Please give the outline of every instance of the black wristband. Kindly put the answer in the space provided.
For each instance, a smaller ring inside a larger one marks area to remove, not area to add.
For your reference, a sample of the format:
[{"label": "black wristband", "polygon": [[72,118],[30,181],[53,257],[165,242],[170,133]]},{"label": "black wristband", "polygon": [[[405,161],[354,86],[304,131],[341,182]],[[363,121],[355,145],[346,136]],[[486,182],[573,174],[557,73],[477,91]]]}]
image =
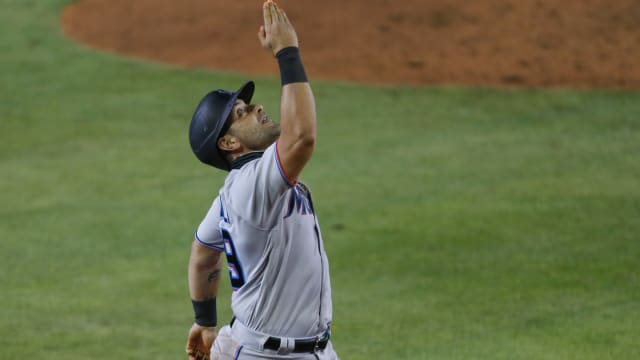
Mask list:
[{"label": "black wristband", "polygon": [[217,325],[217,318],[216,297],[208,300],[198,301],[192,300],[192,303],[195,315],[195,323],[202,326],[208,327],[212,327]]},{"label": "black wristband", "polygon": [[280,69],[281,81],[282,86],[292,83],[301,83],[308,82],[302,61],[297,47],[288,47],[279,51],[276,55]]}]

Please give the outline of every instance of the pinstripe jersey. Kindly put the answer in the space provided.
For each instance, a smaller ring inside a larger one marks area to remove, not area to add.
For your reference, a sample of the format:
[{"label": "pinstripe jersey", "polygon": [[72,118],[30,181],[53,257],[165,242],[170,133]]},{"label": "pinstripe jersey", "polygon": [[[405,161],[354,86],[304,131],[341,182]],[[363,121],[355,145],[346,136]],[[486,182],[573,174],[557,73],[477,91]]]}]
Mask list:
[{"label": "pinstripe jersey", "polygon": [[279,162],[276,142],[267,148],[262,156],[230,172],[206,216],[196,231],[196,239],[205,246],[225,252],[233,291],[231,305],[235,317],[250,329],[274,336],[299,338],[316,336],[325,332],[331,321],[332,309],[328,263],[319,227],[308,188],[303,183],[293,183],[286,179]]}]

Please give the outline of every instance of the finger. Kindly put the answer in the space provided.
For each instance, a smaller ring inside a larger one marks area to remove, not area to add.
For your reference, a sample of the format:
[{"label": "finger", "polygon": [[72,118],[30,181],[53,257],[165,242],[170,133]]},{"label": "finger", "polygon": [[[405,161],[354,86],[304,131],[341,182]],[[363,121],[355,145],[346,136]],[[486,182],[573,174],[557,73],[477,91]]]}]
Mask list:
[{"label": "finger", "polygon": [[186,350],[189,354],[189,352],[194,352],[197,350],[198,344],[198,338],[190,334],[186,346]]},{"label": "finger", "polygon": [[284,22],[288,24],[292,24],[291,23],[288,17],[285,12],[281,7],[280,10],[280,14]]},{"label": "finger", "polygon": [[280,22],[283,20],[280,13],[280,9],[275,1],[273,1],[269,4],[271,5],[272,13],[273,15],[272,16],[275,22],[276,21]]},{"label": "finger", "polygon": [[278,16],[278,20],[283,23],[287,23],[286,22],[284,14],[284,10],[282,8],[278,8],[277,10]]},{"label": "finger", "polygon": [[279,20],[278,17],[278,8],[276,3],[272,1],[269,1],[269,6],[272,22],[275,22]]},{"label": "finger", "polygon": [[274,2],[270,0],[267,3],[267,5],[269,13],[271,20],[271,24],[275,23],[277,20],[277,4]]},{"label": "finger", "polygon": [[187,349],[186,353],[187,352],[189,360],[196,360],[198,352],[192,347]]},{"label": "finger", "polygon": [[267,31],[268,31],[272,23],[272,18],[270,8],[269,1],[265,1],[263,5],[263,17],[264,25]]}]

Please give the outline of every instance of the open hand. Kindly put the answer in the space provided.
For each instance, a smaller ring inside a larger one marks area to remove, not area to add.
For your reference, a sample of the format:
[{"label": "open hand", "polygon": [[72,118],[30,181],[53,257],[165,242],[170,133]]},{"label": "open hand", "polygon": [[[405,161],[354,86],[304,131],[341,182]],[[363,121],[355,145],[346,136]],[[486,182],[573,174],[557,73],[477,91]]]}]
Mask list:
[{"label": "open hand", "polygon": [[276,3],[271,0],[267,0],[263,5],[263,10],[264,24],[260,28],[258,34],[259,39],[263,47],[271,50],[274,56],[281,50],[287,47],[298,47],[298,41],[296,32],[284,11],[278,7]]}]

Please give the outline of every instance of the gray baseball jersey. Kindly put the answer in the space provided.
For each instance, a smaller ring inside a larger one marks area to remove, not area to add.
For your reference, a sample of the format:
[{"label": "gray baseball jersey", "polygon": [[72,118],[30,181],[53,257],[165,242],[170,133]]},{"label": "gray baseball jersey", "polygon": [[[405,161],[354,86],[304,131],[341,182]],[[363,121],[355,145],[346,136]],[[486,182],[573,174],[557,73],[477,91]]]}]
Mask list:
[{"label": "gray baseball jersey", "polygon": [[279,161],[276,142],[266,149],[261,157],[231,171],[206,216],[196,231],[196,239],[203,245],[226,253],[233,292],[232,297],[232,310],[237,319],[249,328],[269,335],[285,337],[313,337],[326,331],[331,321],[332,313],[331,292],[327,257],[308,188],[301,183],[293,183],[285,177]]}]

